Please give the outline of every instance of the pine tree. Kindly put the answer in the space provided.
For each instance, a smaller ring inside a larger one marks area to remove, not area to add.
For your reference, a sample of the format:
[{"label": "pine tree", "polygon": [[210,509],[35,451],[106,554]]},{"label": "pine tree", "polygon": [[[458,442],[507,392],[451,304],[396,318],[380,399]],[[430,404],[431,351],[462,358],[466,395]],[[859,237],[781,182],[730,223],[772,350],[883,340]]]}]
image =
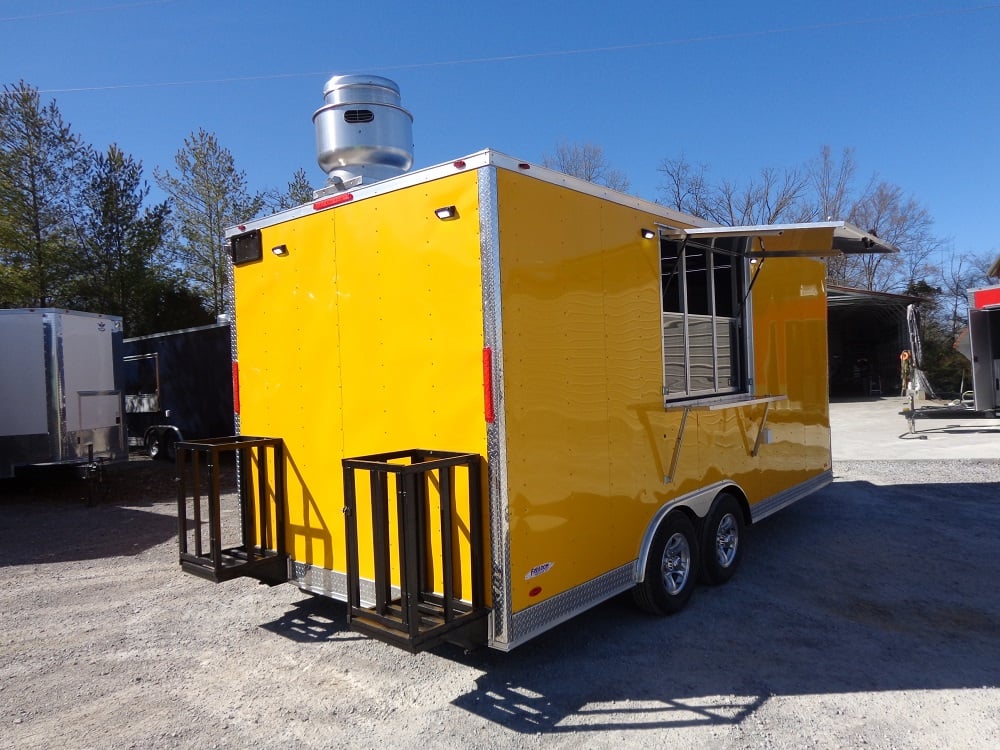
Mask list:
[{"label": "pine tree", "polygon": [[292,179],[287,184],[285,192],[273,196],[269,203],[275,211],[291,208],[312,201],[314,192],[305,170],[301,167],[293,173]]},{"label": "pine tree", "polygon": [[43,105],[38,90],[21,80],[17,85],[5,85],[0,96],[0,305],[44,307],[67,305],[76,237],[74,218],[79,212],[80,198],[91,156],[91,149],[78,138],[64,121],[54,101]]},{"label": "pine tree", "polygon": [[176,172],[154,170],[155,178],[161,189],[170,196],[174,218],[173,247],[175,258],[192,288],[203,296],[207,306],[215,316],[225,311],[227,254],[224,242],[225,228],[253,218],[265,204],[263,195],[248,193],[245,173],[237,169],[232,154],[219,143],[214,133],[200,129],[184,140],[184,147],[175,154]]},{"label": "pine tree", "polygon": [[163,276],[165,270],[162,255],[169,207],[166,202],[143,208],[150,187],[142,180],[142,165],[113,144],[106,153],[96,155],[86,197],[87,212],[81,223],[81,241],[77,256],[76,297],[81,308],[123,316],[128,334],[145,327],[141,312],[147,307],[142,296],[154,293],[155,281]]}]

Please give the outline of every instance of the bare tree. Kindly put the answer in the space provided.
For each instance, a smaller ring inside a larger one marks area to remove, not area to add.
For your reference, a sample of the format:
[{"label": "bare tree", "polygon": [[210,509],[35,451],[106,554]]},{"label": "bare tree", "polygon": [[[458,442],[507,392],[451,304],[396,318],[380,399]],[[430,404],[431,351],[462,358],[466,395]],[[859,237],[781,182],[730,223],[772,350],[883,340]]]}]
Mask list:
[{"label": "bare tree", "polygon": [[679,158],[663,158],[657,170],[664,176],[659,188],[663,198],[663,203],[685,213],[706,218],[711,211],[710,205],[712,201],[710,195],[711,191],[706,182],[707,165],[703,164],[692,165],[682,154]]},{"label": "bare tree", "polygon": [[883,181],[878,183],[854,203],[847,219],[853,223],[895,246],[901,251],[897,254],[865,254],[853,256],[864,282],[863,288],[879,291],[897,291],[918,280],[933,275],[935,269],[930,259],[940,249],[941,243],[932,232],[933,220],[928,211],[912,197],[905,196],[901,187]]},{"label": "bare tree", "polygon": [[804,221],[810,216],[810,208],[804,199],[809,182],[809,173],[798,169],[780,170],[769,168],[761,169],[757,177],[744,182],[728,180],[712,185],[706,180],[707,168],[704,164],[691,165],[683,156],[677,159],[663,159],[658,168],[664,179],[660,186],[663,203],[678,210],[708,219],[720,224],[732,226]]},{"label": "bare tree", "polygon": [[947,254],[941,266],[937,281],[940,285],[942,300],[942,323],[953,342],[967,322],[968,298],[967,294],[969,289],[988,285],[990,283],[988,275],[991,261],[990,254],[956,253],[953,248]]},{"label": "bare tree", "polygon": [[811,165],[808,169],[816,200],[815,212],[809,219],[822,221],[837,220],[849,214],[851,208],[853,184],[856,172],[856,166],[853,148],[844,148],[839,162],[835,161],[831,154],[831,147],[824,145],[818,158]]},{"label": "bare tree", "polygon": [[765,168],[760,170],[759,177],[740,184],[724,180],[717,189],[713,209],[709,217],[718,222],[733,226],[803,221],[809,210],[803,205],[803,196],[807,183],[807,177],[798,170],[780,170]]},{"label": "bare tree", "polygon": [[839,159],[834,157],[829,146],[823,146],[817,159],[799,168],[789,169],[762,168],[757,176],[743,181],[723,180],[714,184],[709,182],[705,164],[694,166],[683,157],[662,160],[658,168],[664,179],[659,188],[665,205],[729,226],[814,221],[849,221],[900,248],[899,254],[864,254],[839,256],[828,259],[828,275],[838,283],[878,291],[900,291],[916,281],[932,276],[936,271],[932,261],[942,244],[932,231],[933,221],[927,209],[911,197],[905,196],[901,187],[873,178],[859,187],[856,178],[857,169],[853,149],[844,149]]},{"label": "bare tree", "polygon": [[610,166],[602,147],[591,143],[575,144],[559,143],[556,148],[554,155],[545,155],[542,160],[543,166],[559,171],[572,176],[622,192],[628,192],[630,185],[629,180],[623,172]]}]

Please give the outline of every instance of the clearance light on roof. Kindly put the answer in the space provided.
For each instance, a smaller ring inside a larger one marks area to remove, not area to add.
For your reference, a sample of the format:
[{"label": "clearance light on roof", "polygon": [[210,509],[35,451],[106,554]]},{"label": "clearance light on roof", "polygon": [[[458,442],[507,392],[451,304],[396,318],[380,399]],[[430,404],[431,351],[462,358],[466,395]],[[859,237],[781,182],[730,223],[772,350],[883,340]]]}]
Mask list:
[{"label": "clearance light on roof", "polygon": [[320,200],[313,203],[313,210],[320,210],[352,201],[354,197],[352,193],[342,193],[337,195],[331,196]]},{"label": "clearance light on roof", "polygon": [[452,205],[436,208],[434,212],[438,219],[443,221],[452,220],[458,218],[458,212],[456,206]]}]

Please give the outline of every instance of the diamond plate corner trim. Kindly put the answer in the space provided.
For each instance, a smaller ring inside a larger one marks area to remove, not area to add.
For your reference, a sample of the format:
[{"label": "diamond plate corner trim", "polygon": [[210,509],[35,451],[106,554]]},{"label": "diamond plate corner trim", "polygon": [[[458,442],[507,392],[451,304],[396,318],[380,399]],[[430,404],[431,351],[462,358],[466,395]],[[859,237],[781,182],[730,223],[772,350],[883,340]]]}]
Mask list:
[{"label": "diamond plate corner trim", "polygon": [[[230,332],[230,346],[231,362],[238,362],[237,337],[237,324],[235,312],[236,304],[235,275],[235,268],[231,253],[225,251],[226,261],[226,280],[224,292],[224,307],[229,320]],[[234,411],[234,435],[241,435],[240,414]]]},{"label": "diamond plate corner trim", "polygon": [[635,584],[636,561],[632,561],[598,577],[520,612],[513,616],[507,646],[508,650],[608,599],[632,588]]},{"label": "diamond plate corner trim", "polygon": [[511,582],[509,578],[510,562],[508,491],[503,375],[503,354],[498,204],[497,187],[497,168],[491,164],[478,169],[478,188],[480,231],[480,254],[483,306],[484,346],[491,348],[494,371],[493,390],[495,421],[487,426],[487,449],[491,550],[490,585],[493,605],[489,620],[489,641],[501,647],[507,642],[510,625]]}]

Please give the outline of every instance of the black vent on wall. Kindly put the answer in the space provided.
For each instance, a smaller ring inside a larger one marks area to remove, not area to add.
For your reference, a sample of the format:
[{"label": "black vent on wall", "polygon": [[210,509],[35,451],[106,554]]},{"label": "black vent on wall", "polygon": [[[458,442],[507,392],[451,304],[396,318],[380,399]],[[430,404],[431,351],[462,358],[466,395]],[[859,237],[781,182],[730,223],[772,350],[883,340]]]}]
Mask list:
[{"label": "black vent on wall", "polygon": [[345,121],[350,124],[367,123],[374,121],[374,114],[371,110],[363,109],[358,109],[356,110],[347,110],[344,114]]},{"label": "black vent on wall", "polygon": [[233,263],[238,265],[262,260],[262,243],[261,232],[258,230],[252,230],[243,234],[235,236],[230,239],[230,247]]}]

